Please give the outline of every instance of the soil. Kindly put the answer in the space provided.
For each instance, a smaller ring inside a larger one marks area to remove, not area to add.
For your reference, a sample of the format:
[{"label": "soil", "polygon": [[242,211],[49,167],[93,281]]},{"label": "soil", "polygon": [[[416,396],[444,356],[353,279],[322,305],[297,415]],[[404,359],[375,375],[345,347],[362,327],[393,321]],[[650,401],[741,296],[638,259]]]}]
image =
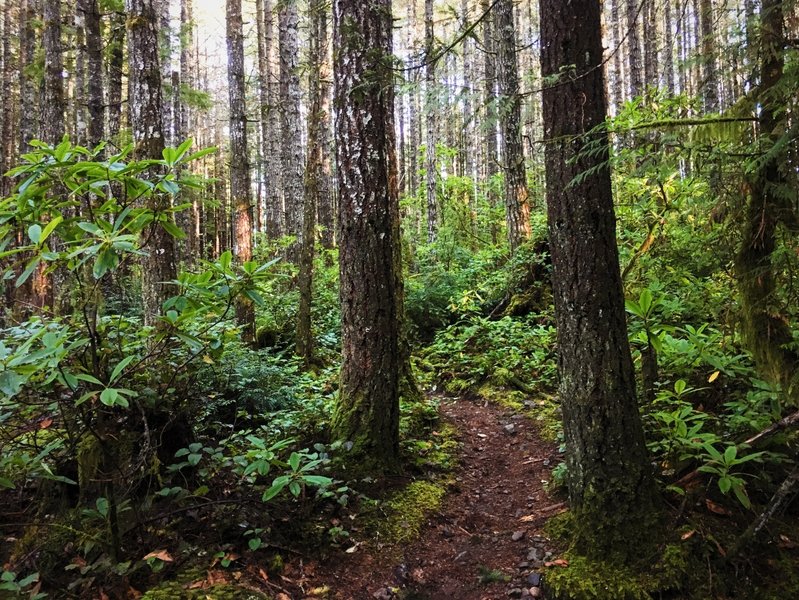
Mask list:
[{"label": "soil", "polygon": [[441,416],[456,428],[460,451],[453,484],[438,511],[430,515],[419,539],[400,547],[366,542],[351,553],[342,551],[322,561],[291,561],[283,577],[284,592],[277,596],[281,600],[318,597],[326,587],[330,599],[385,600],[392,598],[442,600],[496,600],[512,597],[536,597],[540,592],[536,585],[544,561],[554,560],[554,550],[540,529],[546,520],[564,509],[563,503],[549,497],[543,486],[557,460],[557,447],[540,439],[531,420],[502,407],[482,401],[445,399],[440,406]]}]

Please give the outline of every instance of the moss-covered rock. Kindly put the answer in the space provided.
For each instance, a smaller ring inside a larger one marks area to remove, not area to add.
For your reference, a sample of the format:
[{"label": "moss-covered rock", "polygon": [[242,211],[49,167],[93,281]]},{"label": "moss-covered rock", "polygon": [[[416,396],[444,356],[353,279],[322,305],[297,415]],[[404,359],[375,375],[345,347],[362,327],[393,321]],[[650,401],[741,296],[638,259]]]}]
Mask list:
[{"label": "moss-covered rock", "polygon": [[142,596],[141,600],[266,600],[270,600],[271,597],[251,589],[229,584],[221,584],[201,589],[190,589],[184,584],[177,581],[170,581],[162,584],[148,591]]},{"label": "moss-covered rock", "polygon": [[403,543],[417,538],[429,515],[434,511],[438,509],[446,493],[446,485],[438,482],[420,481],[414,481],[382,503],[381,511],[384,516],[378,521],[372,521],[370,524],[381,541],[387,543]]}]

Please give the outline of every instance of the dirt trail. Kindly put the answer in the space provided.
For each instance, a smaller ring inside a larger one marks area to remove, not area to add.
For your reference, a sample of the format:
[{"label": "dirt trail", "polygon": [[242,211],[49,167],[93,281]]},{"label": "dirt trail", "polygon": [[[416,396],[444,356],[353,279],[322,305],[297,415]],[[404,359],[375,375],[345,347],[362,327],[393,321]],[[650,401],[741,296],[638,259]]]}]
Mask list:
[{"label": "dirt trail", "polygon": [[552,549],[540,530],[545,520],[563,508],[547,496],[541,481],[549,478],[549,470],[555,463],[555,447],[539,438],[531,421],[506,409],[489,403],[448,399],[441,402],[441,415],[456,428],[461,447],[454,486],[438,511],[430,516],[419,539],[403,547],[363,550],[350,554],[340,553],[320,564],[307,566],[305,592],[317,586],[329,586],[330,598],[364,600],[397,598],[439,600],[492,600],[537,597],[537,575]]}]

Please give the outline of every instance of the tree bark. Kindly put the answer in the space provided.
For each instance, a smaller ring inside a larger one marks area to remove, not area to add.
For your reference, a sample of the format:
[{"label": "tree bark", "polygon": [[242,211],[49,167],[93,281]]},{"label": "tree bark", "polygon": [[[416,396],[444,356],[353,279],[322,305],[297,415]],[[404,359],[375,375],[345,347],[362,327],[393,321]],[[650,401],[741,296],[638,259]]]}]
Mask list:
[{"label": "tree bark", "polygon": [[289,0],[281,4],[279,12],[280,78],[280,102],[282,109],[282,168],[286,234],[297,237],[297,243],[289,249],[288,256],[290,260],[296,261],[299,247],[302,242],[302,211],[304,192],[303,156],[300,107],[301,92],[299,78],[299,50],[298,13],[296,0]]},{"label": "tree bark", "polygon": [[717,112],[719,108],[719,86],[715,55],[716,47],[714,40],[714,16],[712,0],[700,0],[701,47],[702,79],[701,85],[705,113]]},{"label": "tree bark", "polygon": [[111,18],[108,52],[107,78],[108,84],[108,112],[107,116],[108,130],[108,136],[110,140],[117,143],[122,123],[122,99],[123,89],[122,82],[125,38],[125,17],[123,13],[114,13]]},{"label": "tree bark", "polygon": [[61,34],[61,0],[53,0],[43,2],[43,37],[44,59],[44,92],[41,109],[41,123],[40,130],[44,141],[51,144],[59,144],[65,132],[64,123],[65,104],[64,91]]},{"label": "tree bark", "polygon": [[427,224],[427,243],[433,243],[436,239],[438,228],[438,216],[436,190],[437,174],[436,148],[437,144],[437,121],[436,117],[438,100],[436,93],[436,60],[434,60],[434,37],[433,0],[425,0],[425,86],[426,102],[425,121],[426,127],[425,150]]},{"label": "tree bark", "polygon": [[388,472],[397,469],[399,458],[399,382],[401,369],[399,325],[402,290],[399,254],[399,211],[393,116],[394,100],[392,63],[392,21],[390,0],[376,0],[366,3],[359,0],[334,0],[334,45],[337,49],[334,64],[337,157],[340,233],[340,281],[343,358],[339,398],[332,424],[334,439],[352,441],[351,462],[363,471]]},{"label": "tree bark", "polygon": [[656,518],[655,491],[635,395],[635,376],[628,343],[622,285],[620,276],[606,134],[596,129],[604,123],[606,111],[603,80],[599,0],[571,1],[541,0],[542,77],[556,76],[569,64],[575,71],[562,77],[559,85],[544,89],[543,98],[549,239],[553,268],[553,288],[558,336],[560,388],[567,453],[569,498],[575,519],[576,549],[593,558],[634,560],[641,557],[640,550],[655,538],[638,534],[650,530]]},{"label": "tree bark", "polygon": [[639,30],[639,0],[626,0],[626,23],[628,31],[627,43],[628,45],[628,62],[629,68],[627,69],[629,86],[629,94],[631,99],[643,93],[643,80],[640,31]]},{"label": "tree bark", "polygon": [[285,215],[283,205],[283,190],[281,146],[281,135],[280,86],[276,56],[277,52],[274,30],[275,15],[272,0],[264,0],[264,19],[263,26],[264,40],[265,70],[262,83],[266,86],[266,106],[261,108],[266,145],[264,149],[265,165],[264,171],[266,186],[265,211],[265,225],[267,238],[276,239],[285,233]]},{"label": "tree bark", "polygon": [[[34,25],[39,15],[39,8],[36,0],[23,0],[21,7],[21,14],[25,16],[20,19],[20,40],[19,73],[20,104],[27,109],[20,112],[19,153],[25,153],[30,149],[29,142],[38,135],[35,109],[37,105],[36,96],[36,79],[30,71],[35,63],[37,37]],[[4,172],[9,168],[5,161],[2,166]],[[4,40],[8,37],[4,35]]]},{"label": "tree bark", "polygon": [[85,50],[86,70],[88,74],[86,95],[88,115],[87,140],[90,146],[94,146],[104,139],[104,108],[102,66],[102,51],[103,43],[100,24],[100,14],[97,4],[97,0],[78,0],[78,11],[82,16],[85,34]]},{"label": "tree bark", "polygon": [[[126,0],[128,36],[129,75],[128,90],[128,101],[134,144],[134,157],[138,159],[160,159],[165,145],[162,116],[163,108],[159,54],[158,19],[154,0]],[[175,243],[174,238],[155,220],[144,233],[146,255],[142,262],[142,293],[144,324],[155,325],[163,302],[172,295],[168,283],[177,278]],[[169,200],[162,194],[155,192],[147,200],[147,207],[161,216],[169,207]],[[171,219],[169,212],[164,218]]]},{"label": "tree bark", "polygon": [[780,384],[794,406],[799,404],[799,386],[796,379],[799,374],[799,355],[791,348],[792,332],[783,313],[784,308],[777,295],[774,255],[778,248],[778,229],[782,222],[791,222],[795,217],[794,209],[779,190],[787,185],[780,170],[785,158],[784,152],[774,152],[773,147],[785,128],[778,115],[780,108],[779,90],[785,63],[783,51],[784,45],[783,3],[779,0],[763,0],[760,30],[760,84],[758,97],[760,105],[759,128],[762,141],[761,152],[770,152],[770,158],[761,161],[760,167],[748,178],[749,193],[743,230],[743,236],[735,265],[742,311],[742,333],[760,371],[770,381]]},{"label": "tree bark", "polygon": [[498,84],[500,104],[499,117],[502,133],[503,162],[505,185],[505,208],[508,239],[511,252],[527,240],[531,233],[525,163],[521,132],[521,101],[519,93],[518,68],[516,50],[516,35],[512,0],[499,0],[495,8],[495,16]]}]

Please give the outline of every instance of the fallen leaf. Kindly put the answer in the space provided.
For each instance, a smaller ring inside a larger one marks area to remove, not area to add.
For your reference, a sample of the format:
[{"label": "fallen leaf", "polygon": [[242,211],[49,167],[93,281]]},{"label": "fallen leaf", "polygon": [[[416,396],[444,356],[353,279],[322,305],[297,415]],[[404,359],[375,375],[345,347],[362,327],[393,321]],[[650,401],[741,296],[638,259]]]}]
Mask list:
[{"label": "fallen leaf", "polygon": [[203,362],[210,365],[210,364],[214,364],[214,360],[208,355],[207,354],[202,357]]},{"label": "fallen leaf", "polygon": [[99,593],[99,600],[110,600],[107,594],[101,589]]},{"label": "fallen leaf", "polygon": [[721,372],[717,370],[709,376],[708,381],[709,383],[713,383],[719,377],[720,373]]},{"label": "fallen leaf", "polygon": [[797,547],[797,543],[793,541],[787,536],[781,533],[779,537],[780,540],[778,544],[779,547],[785,549],[792,549]]},{"label": "fallen leaf", "polygon": [[709,510],[714,513],[720,515],[728,516],[732,514],[731,511],[709,499],[705,499],[705,503],[708,509]]},{"label": "fallen leaf", "polygon": [[50,427],[53,423],[53,419],[51,418],[46,418],[41,421],[39,425],[40,429],[46,429]]},{"label": "fallen leaf", "polygon": [[348,553],[354,553],[361,544],[361,542],[357,542],[352,546],[346,549],[345,552]]},{"label": "fallen leaf", "polygon": [[143,557],[143,560],[157,559],[166,562],[173,562],[174,559],[171,556],[166,550],[157,550],[150,553]]},{"label": "fallen leaf", "polygon": [[689,539],[695,535],[696,531],[695,530],[691,530],[687,532],[683,534],[682,533],[681,540],[685,541]]},{"label": "fallen leaf", "polygon": [[569,566],[569,562],[565,559],[555,559],[557,560],[545,562],[544,565],[546,567],[562,567],[564,568]]},{"label": "fallen leaf", "polygon": [[258,571],[259,576],[266,582],[270,581],[269,580],[269,575],[265,572],[263,568],[259,568]]},{"label": "fallen leaf", "polygon": [[138,600],[142,597],[143,593],[138,590],[130,586],[127,592],[127,598],[131,600]]}]

